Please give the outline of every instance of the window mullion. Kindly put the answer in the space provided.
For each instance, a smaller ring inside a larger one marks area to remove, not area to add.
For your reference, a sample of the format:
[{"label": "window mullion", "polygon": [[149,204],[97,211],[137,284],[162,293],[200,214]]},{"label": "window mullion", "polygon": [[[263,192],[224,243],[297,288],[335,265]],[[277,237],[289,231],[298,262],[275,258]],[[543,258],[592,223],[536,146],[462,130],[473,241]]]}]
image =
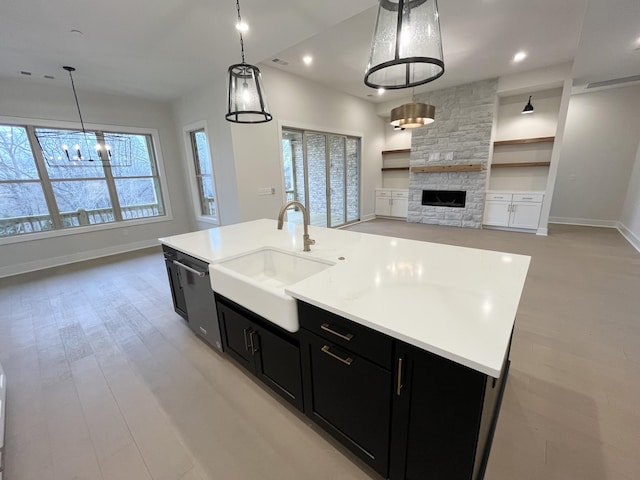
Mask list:
[{"label": "window mullion", "polygon": [[53,191],[51,182],[47,170],[43,153],[39,146],[38,140],[35,135],[35,126],[29,125],[25,126],[32,153],[34,157],[41,185],[49,213],[51,217],[54,229],[63,229],[63,223]]},{"label": "window mullion", "polygon": [[[114,215],[114,220],[118,222],[123,220],[121,209],[110,164],[107,162],[103,162],[103,169],[111,202]],[[104,137],[104,132],[100,131],[95,131],[96,137],[101,149],[106,152]]]}]

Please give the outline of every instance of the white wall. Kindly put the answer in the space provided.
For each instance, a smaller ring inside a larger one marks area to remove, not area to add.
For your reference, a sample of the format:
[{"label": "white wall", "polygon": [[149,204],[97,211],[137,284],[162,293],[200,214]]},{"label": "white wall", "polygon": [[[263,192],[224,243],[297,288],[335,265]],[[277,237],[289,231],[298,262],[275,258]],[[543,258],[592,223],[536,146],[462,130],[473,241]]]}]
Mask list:
[{"label": "white wall", "polygon": [[[213,165],[216,195],[218,203],[218,214],[222,225],[237,223],[241,221],[240,205],[238,199],[238,189],[230,124],[224,117],[226,113],[226,79],[223,77],[216,80],[212,80],[211,84],[195,90],[182,97],[171,104],[175,126],[175,133],[179,136],[180,155],[186,172],[186,164],[187,158],[184,128],[197,122],[206,122],[211,160]],[[195,219],[195,207],[192,200],[189,204],[190,218]],[[212,224],[195,222],[199,229],[211,228]],[[188,179],[187,184],[192,184],[193,179]]]},{"label": "white wall", "polygon": [[[633,168],[619,225],[620,230],[633,245],[640,251],[640,144],[639,144]],[[638,138],[640,138],[640,131],[638,131]]]},{"label": "white wall", "polygon": [[[79,90],[78,95],[85,123],[158,129],[168,189],[167,193],[173,215],[172,220],[134,226],[125,224],[118,228],[36,240],[22,241],[1,246],[0,276],[37,269],[134,249],[155,244],[158,237],[186,232],[191,229],[188,221],[184,174],[170,110],[167,104],[127,97],[87,92]],[[1,116],[50,120],[77,121],[77,113],[70,86],[42,85],[23,80],[1,79],[0,84],[0,112]]]},{"label": "white wall", "polygon": [[[285,200],[281,154],[281,128],[291,127],[362,136],[361,217],[374,215],[374,188],[380,184],[381,152],[384,146],[384,121],[375,115],[374,104],[266,66],[260,66],[267,98],[274,120],[264,124],[245,125],[229,123],[224,119],[226,88],[223,80],[204,87],[174,102],[173,109],[178,131],[182,132],[183,126],[198,121],[207,121],[222,225],[261,218],[276,218],[280,208]],[[258,188],[275,187],[274,195],[258,195]],[[202,229],[211,227],[203,224]]]},{"label": "white wall", "polygon": [[638,147],[638,133],[640,129],[640,85],[571,96],[566,127],[551,211],[550,221],[609,226],[615,226],[620,219]]},{"label": "white wall", "polygon": [[[562,93],[562,88],[533,92],[532,95],[533,114],[523,115],[522,111],[529,98],[529,94],[524,94],[502,97],[499,100],[495,137],[495,141],[555,136],[557,125]],[[491,176],[489,186],[490,190],[519,190],[526,191],[537,190],[542,191],[546,189],[549,167],[495,168],[491,170]],[[535,143],[533,144],[503,146],[495,147],[493,151],[492,163],[533,162],[551,162],[553,143]]]}]

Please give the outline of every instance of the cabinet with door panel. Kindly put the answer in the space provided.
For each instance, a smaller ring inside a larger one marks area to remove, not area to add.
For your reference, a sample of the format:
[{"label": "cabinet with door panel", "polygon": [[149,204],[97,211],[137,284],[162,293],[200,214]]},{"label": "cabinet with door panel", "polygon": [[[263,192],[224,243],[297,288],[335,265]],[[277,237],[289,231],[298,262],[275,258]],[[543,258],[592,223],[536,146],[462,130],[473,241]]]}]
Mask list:
[{"label": "cabinet with door panel", "polygon": [[376,189],[375,196],[375,214],[379,216],[385,216],[403,218],[407,218],[408,208],[408,190],[398,189]]},{"label": "cabinet with door panel", "polygon": [[296,337],[241,306],[223,297],[216,295],[217,308],[221,326],[223,344],[225,351],[242,366],[255,375],[283,398],[300,410],[303,408],[301,370],[300,363],[300,348]]},{"label": "cabinet with door panel", "polygon": [[534,230],[538,228],[544,194],[537,192],[487,192],[485,204],[485,208],[483,224],[487,226],[492,226],[528,230]]}]

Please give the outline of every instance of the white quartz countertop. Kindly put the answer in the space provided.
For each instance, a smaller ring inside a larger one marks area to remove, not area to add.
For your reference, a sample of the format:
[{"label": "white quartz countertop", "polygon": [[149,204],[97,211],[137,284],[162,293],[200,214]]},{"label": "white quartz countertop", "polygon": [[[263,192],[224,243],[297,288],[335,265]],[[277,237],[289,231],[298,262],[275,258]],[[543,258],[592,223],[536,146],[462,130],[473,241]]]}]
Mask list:
[{"label": "white quartz countertop", "polygon": [[[331,261],[336,264],[284,289],[291,296],[413,345],[494,377],[500,376],[530,261],[528,256],[474,249],[331,229],[310,227],[309,234],[317,242],[306,255]],[[270,247],[302,253],[302,226],[287,222],[279,232],[276,220],[264,219],[159,239],[161,243],[208,262],[212,263],[264,247]]]}]

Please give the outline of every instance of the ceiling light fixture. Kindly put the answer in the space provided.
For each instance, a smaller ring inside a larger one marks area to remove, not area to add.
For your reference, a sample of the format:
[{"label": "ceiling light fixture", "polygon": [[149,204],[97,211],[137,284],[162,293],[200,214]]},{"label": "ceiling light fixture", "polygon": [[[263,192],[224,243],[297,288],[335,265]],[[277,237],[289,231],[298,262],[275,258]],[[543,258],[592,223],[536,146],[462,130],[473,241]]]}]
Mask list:
[{"label": "ceiling light fixture", "polygon": [[534,112],[534,108],[531,102],[531,96],[529,96],[529,98],[528,102],[525,106],[522,112],[522,114],[530,114]]},{"label": "ceiling light fixture", "polygon": [[522,61],[527,58],[527,53],[523,51],[519,51],[521,52],[516,53],[513,58],[513,61],[517,63]]},{"label": "ceiling light fixture", "polygon": [[386,91],[385,88],[380,87],[377,91],[379,95],[381,95]]},{"label": "ceiling light fixture", "polygon": [[238,22],[235,27],[236,27],[237,30],[241,32],[247,32],[249,29],[249,27],[247,23],[243,22]]},{"label": "ceiling light fixture", "polygon": [[69,65],[61,67],[69,73],[72,88],[81,128],[81,130],[35,128],[35,135],[45,160],[50,166],[59,167],[70,167],[93,166],[99,164],[113,166],[130,166],[132,162],[131,138],[127,135],[123,135],[107,132],[95,132],[86,130],[78,99],[72,72],[77,70]]},{"label": "ceiling light fixture", "polygon": [[[240,30],[240,40],[242,63],[231,65],[228,69],[228,96],[227,100],[228,110],[225,117],[228,122],[251,124],[269,122],[273,118],[267,103],[260,71],[256,66],[245,63],[243,35]],[[238,24],[243,23],[241,18],[239,0],[236,1]]]},{"label": "ceiling light fixture", "polygon": [[313,58],[309,55],[305,55],[303,58],[303,62],[307,65],[309,65],[313,62]]},{"label": "ceiling light fixture", "polygon": [[380,0],[376,24],[371,46],[370,59],[365,72],[364,83],[368,86],[374,88],[399,89],[413,87],[433,81],[444,74],[444,66],[437,0]]},{"label": "ceiling light fixture", "polygon": [[414,102],[402,105],[391,110],[390,119],[390,124],[395,127],[406,128],[417,128],[434,122],[435,116],[435,106],[423,103]]}]

